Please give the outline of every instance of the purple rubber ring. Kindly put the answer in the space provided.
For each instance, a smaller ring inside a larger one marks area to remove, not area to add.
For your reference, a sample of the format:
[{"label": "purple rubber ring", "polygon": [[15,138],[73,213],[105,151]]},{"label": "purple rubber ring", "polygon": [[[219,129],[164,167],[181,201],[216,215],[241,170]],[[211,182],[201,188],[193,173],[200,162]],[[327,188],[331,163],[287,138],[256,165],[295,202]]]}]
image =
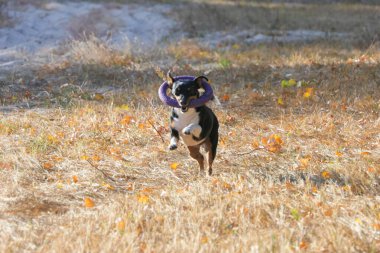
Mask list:
[{"label": "purple rubber ring", "polygon": [[[203,105],[213,98],[213,91],[210,85],[207,81],[203,79],[202,82],[203,87],[205,91],[198,99],[195,99],[191,100],[188,106],[190,108],[202,106]],[[172,98],[167,95],[167,90],[169,86],[167,82],[164,82],[160,87],[158,93],[160,100],[166,104],[167,105],[173,107],[181,108],[176,99]],[[176,76],[178,77],[174,77],[174,81],[180,80],[187,81],[191,80],[189,81],[195,80],[196,77],[192,76]]]}]

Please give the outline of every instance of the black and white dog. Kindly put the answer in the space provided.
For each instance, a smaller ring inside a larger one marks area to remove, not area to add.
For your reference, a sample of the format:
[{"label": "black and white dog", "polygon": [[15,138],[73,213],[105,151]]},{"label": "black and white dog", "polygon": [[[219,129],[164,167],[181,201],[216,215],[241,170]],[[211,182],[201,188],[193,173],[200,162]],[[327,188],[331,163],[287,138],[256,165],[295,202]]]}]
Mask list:
[{"label": "black and white dog", "polygon": [[171,137],[169,148],[171,150],[176,150],[180,135],[190,152],[190,156],[198,161],[200,169],[200,173],[204,173],[204,157],[199,150],[202,145],[208,153],[208,172],[210,176],[212,173],[212,164],[216,155],[218,140],[218,132],[219,124],[217,118],[210,108],[204,105],[194,108],[189,108],[188,106],[190,101],[199,97],[200,95],[199,89],[203,89],[202,82],[203,79],[208,80],[205,76],[200,76],[193,80],[189,81],[175,81],[169,71],[167,75],[167,81],[173,96],[178,102],[181,108],[173,108],[170,119]]}]

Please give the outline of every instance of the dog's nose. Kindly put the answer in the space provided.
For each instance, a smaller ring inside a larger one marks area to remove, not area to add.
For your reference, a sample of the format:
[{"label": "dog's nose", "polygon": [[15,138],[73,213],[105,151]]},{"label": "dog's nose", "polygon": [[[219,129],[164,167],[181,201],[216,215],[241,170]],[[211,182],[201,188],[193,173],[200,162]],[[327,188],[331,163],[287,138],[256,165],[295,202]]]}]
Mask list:
[{"label": "dog's nose", "polygon": [[186,106],[186,102],[184,101],[180,101],[180,105],[182,106]]}]

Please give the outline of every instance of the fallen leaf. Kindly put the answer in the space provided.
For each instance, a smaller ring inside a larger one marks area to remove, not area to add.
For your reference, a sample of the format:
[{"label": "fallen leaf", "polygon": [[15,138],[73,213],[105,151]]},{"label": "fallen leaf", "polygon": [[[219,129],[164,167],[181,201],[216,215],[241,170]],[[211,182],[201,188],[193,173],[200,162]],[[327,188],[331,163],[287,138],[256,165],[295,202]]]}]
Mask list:
[{"label": "fallen leaf", "polygon": [[223,188],[224,188],[229,191],[233,190],[232,189],[232,185],[226,182],[223,182]]},{"label": "fallen leaf", "polygon": [[306,90],[303,95],[304,98],[308,98],[311,97],[311,96],[313,92],[313,88],[309,88],[311,87],[307,88],[306,89]]},{"label": "fallen leaf", "polygon": [[73,182],[76,183],[78,182],[78,178],[75,174],[72,178]]},{"label": "fallen leaf", "polygon": [[298,161],[300,161],[302,167],[307,167],[309,163],[310,159],[311,158],[302,158]]},{"label": "fallen leaf", "polygon": [[202,236],[201,239],[201,243],[204,244],[208,242],[208,237],[206,236]]},{"label": "fallen leaf", "polygon": [[327,209],[324,213],[325,216],[330,217],[333,215],[333,211],[330,207],[329,209]]},{"label": "fallen leaf", "polygon": [[258,141],[254,140],[251,144],[252,148],[256,149],[259,148],[260,145]]},{"label": "fallen leaf", "polygon": [[299,248],[302,249],[307,249],[309,245],[308,244],[306,241],[301,241],[299,245]]},{"label": "fallen leaf", "polygon": [[371,167],[370,167],[366,170],[370,173],[374,173],[375,172],[375,168]]},{"label": "fallen leaf", "polygon": [[180,163],[173,162],[175,163],[170,164],[170,167],[172,170],[176,170],[178,168],[179,164]]},{"label": "fallen leaf", "polygon": [[141,193],[138,197],[138,202],[142,203],[143,204],[147,204],[149,201],[149,196],[142,194]]},{"label": "fallen leaf", "polygon": [[95,206],[95,204],[93,200],[87,197],[85,197],[84,200],[84,206],[88,208],[91,208]]},{"label": "fallen leaf", "polygon": [[283,141],[280,136],[276,134],[273,134],[268,137],[270,138],[263,137],[262,139],[262,143],[267,150],[271,152],[276,153],[280,151],[282,147]]},{"label": "fallen leaf", "polygon": [[97,155],[93,155],[92,158],[93,161],[99,161],[102,159]]},{"label": "fallen leaf", "polygon": [[291,78],[288,82],[288,86],[295,86],[297,84],[296,80],[292,79]]},{"label": "fallen leaf", "polygon": [[327,171],[323,171],[321,174],[323,178],[328,179],[331,177],[330,173]]},{"label": "fallen leaf", "polygon": [[222,102],[226,102],[230,100],[230,96],[228,94],[224,94],[221,99]]},{"label": "fallen leaf", "polygon": [[12,164],[10,163],[8,163],[0,162],[0,169],[11,169],[12,168]]},{"label": "fallen leaf", "polygon": [[94,100],[99,101],[103,100],[104,98],[104,96],[100,93],[95,93],[94,96]]},{"label": "fallen leaf", "polygon": [[118,109],[125,110],[125,111],[129,111],[129,106],[125,104],[124,104],[120,106],[119,105]]},{"label": "fallen leaf", "polygon": [[277,100],[277,104],[282,106],[283,104],[284,106],[284,102],[282,97],[279,97]]},{"label": "fallen leaf", "polygon": [[130,124],[132,122],[133,118],[133,117],[129,115],[125,115],[127,116],[124,116],[122,120],[120,122],[121,124],[126,125]]},{"label": "fallen leaf", "polygon": [[362,156],[367,156],[371,154],[370,152],[364,151],[362,152],[361,153]]},{"label": "fallen leaf", "polygon": [[58,140],[55,136],[49,134],[48,136],[47,134],[47,139],[50,144],[55,144],[59,141]]},{"label": "fallen leaf", "polygon": [[89,160],[89,157],[87,155],[83,155],[79,158],[81,158],[81,160]]},{"label": "fallen leaf", "polygon": [[124,232],[125,230],[125,222],[122,218],[121,220],[117,222],[117,228],[119,232]]},{"label": "fallen leaf", "polygon": [[44,164],[43,162],[43,168],[46,170],[50,170],[55,166],[53,164],[49,162],[45,162]]}]

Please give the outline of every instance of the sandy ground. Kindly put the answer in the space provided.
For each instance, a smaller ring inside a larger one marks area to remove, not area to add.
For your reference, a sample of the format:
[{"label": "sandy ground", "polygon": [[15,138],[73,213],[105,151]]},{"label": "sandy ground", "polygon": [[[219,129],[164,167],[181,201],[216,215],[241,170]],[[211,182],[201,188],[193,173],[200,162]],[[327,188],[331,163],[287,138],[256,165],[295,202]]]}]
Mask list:
[{"label": "sandy ground", "polygon": [[174,25],[174,21],[169,18],[166,14],[171,8],[167,5],[143,5],[97,4],[85,2],[70,2],[63,4],[52,2],[37,7],[30,5],[15,8],[11,6],[8,7],[8,14],[12,19],[14,26],[0,29],[0,68],[13,68],[23,63],[32,61],[42,56],[50,54],[52,50],[69,41],[75,39],[82,39],[92,34],[102,39],[106,40],[115,47],[123,47],[132,43],[138,43],[140,47],[149,46],[153,46],[162,42]]},{"label": "sandy ground", "polygon": [[[67,2],[63,4],[54,2],[36,6],[28,5],[20,7],[11,5],[7,6],[7,13],[12,20],[13,26],[0,28],[0,68],[4,71],[14,70],[23,65],[47,64],[52,54],[63,54],[58,49],[69,41],[84,39],[92,34],[117,48],[130,47],[136,44],[138,49],[162,45],[188,37],[185,33],[181,33],[177,23],[172,19],[170,14],[176,6],[167,4],[155,4],[151,5],[141,4],[98,4],[86,2]],[[201,38],[195,38],[203,45],[211,47],[220,46],[229,46],[235,43],[257,44],[261,43],[282,42],[309,41],[325,38],[341,39],[351,36],[347,33],[329,33],[313,30],[275,31],[261,31],[256,29],[253,24],[252,30],[244,30],[209,33]]]}]

